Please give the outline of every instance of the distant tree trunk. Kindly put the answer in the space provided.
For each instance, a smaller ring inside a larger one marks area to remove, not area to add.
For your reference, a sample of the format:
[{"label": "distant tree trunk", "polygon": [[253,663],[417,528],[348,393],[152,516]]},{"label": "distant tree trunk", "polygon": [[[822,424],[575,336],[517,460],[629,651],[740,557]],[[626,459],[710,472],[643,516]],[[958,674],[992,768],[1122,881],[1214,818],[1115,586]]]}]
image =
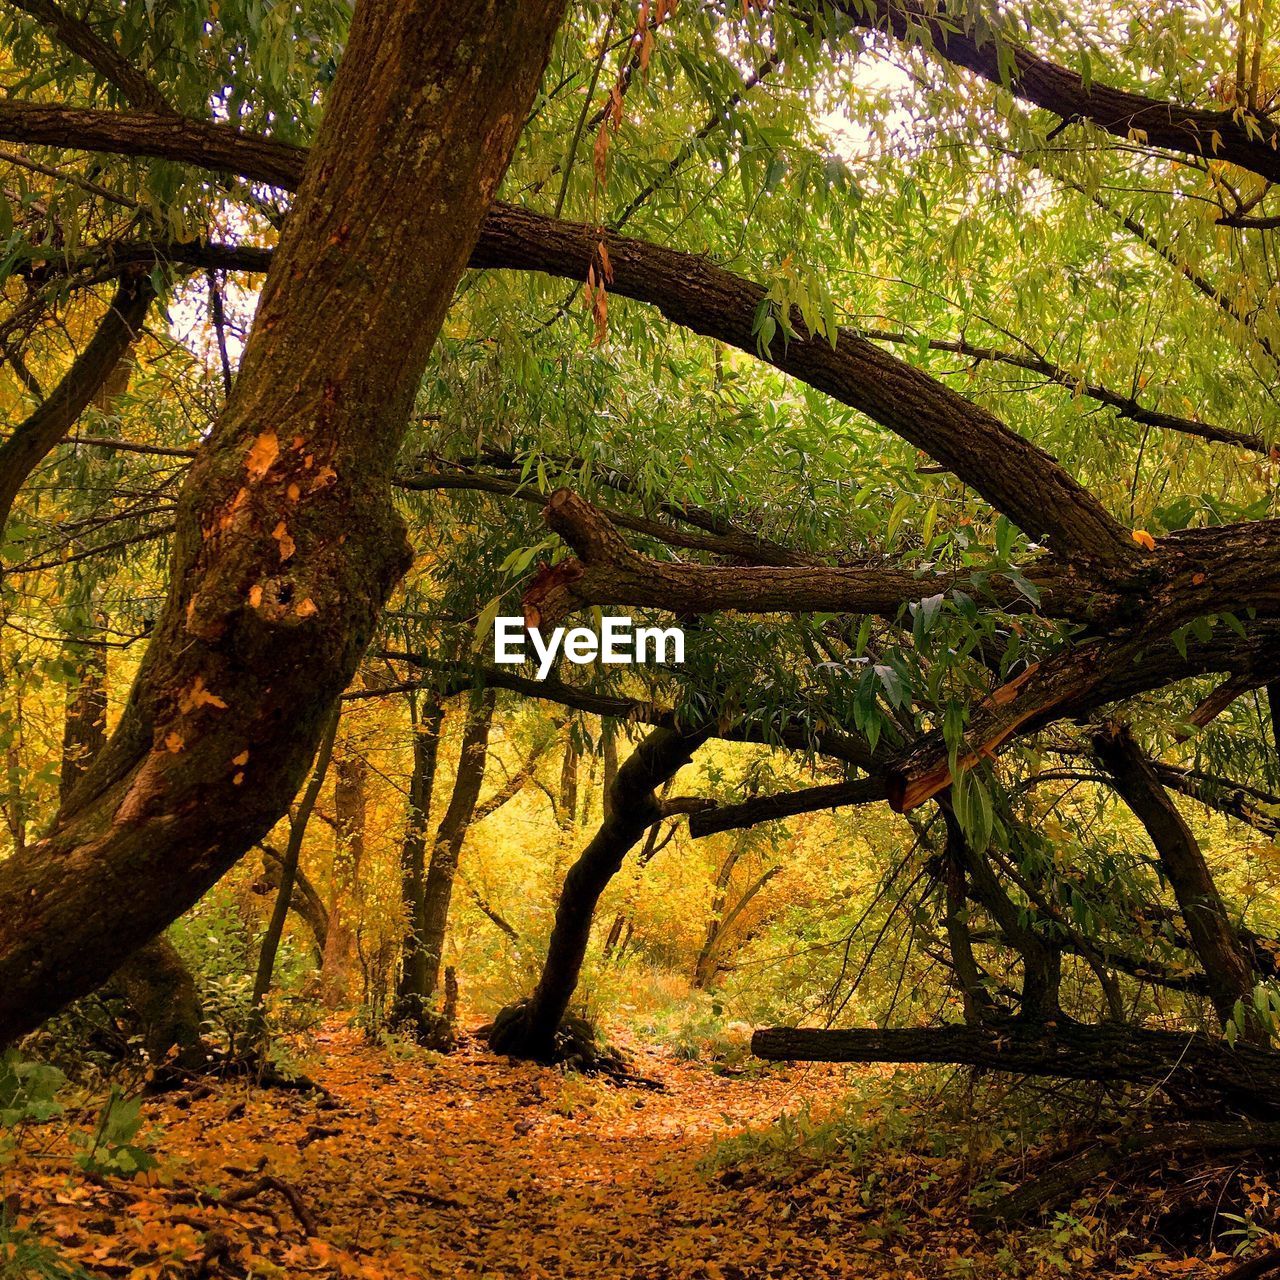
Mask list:
[{"label": "distant tree trunk", "polygon": [[76,782],[87,770],[91,761],[105,744],[108,701],[106,682],[106,647],[100,643],[73,643],[65,646],[65,653],[76,665],[76,685],[68,691],[64,723],[59,798],[64,802]]},{"label": "distant tree trunk", "polygon": [[[256,1010],[261,1008],[271,987],[275,963],[288,912],[295,895],[300,854],[308,823],[319,795],[331,759],[340,713],[339,707],[335,706],[322,736],[309,783],[290,821],[290,833],[286,849],[279,859],[279,885],[272,913],[262,941],[252,995],[252,1004]],[[319,948],[323,957],[324,943],[328,935],[328,920],[326,915],[324,932],[318,935]]]},{"label": "distant tree trunk", "polygon": [[450,905],[460,854],[483,783],[494,703],[493,691],[487,690],[468,709],[464,726],[457,772],[450,800],[435,835],[424,890],[422,949],[425,965],[424,1000],[433,997],[439,983]]},{"label": "distant tree trunk", "polygon": [[[318,971],[322,962],[324,946],[328,931],[328,915],[320,894],[299,863],[295,870],[294,884],[288,907],[306,926],[311,937],[314,962]],[[263,856],[263,882],[267,889],[278,892],[282,882],[284,854],[274,846],[264,843],[259,846]]]},{"label": "distant tree trunk", "polygon": [[561,828],[567,831],[576,826],[577,816],[579,752],[571,730],[567,732],[559,788],[559,799],[558,808]]},{"label": "distant tree trunk", "polygon": [[351,973],[354,955],[354,931],[350,918],[360,886],[365,840],[368,764],[360,754],[346,754],[338,761],[334,791],[335,846],[328,907],[329,924],[321,970],[321,998],[329,1008],[338,1008],[349,998]]},{"label": "distant tree trunk", "polygon": [[781,866],[768,867],[748,884],[731,908],[725,911],[733,866],[739,859],[740,842],[726,859],[730,871],[718,878],[718,903],[709,922],[705,942],[696,962],[693,984],[696,989],[705,989],[712,985],[723,968],[726,942],[736,924],[751,903],[781,870]]},{"label": "distant tree trunk", "polygon": [[745,837],[740,835],[734,841],[718,869],[714,884],[710,914],[705,929],[703,945],[695,962],[693,984],[696,989],[706,988],[714,974],[713,961],[715,946],[727,900],[729,883],[735,868],[745,848]]},{"label": "distant tree trunk", "polygon": [[1245,943],[1233,926],[1198,842],[1127,727],[1111,722],[1093,738],[1095,749],[1115,782],[1118,793],[1146,829],[1176,899],[1194,951],[1205,972],[1214,1009],[1224,1025],[1232,1019],[1238,1001],[1247,1010],[1246,1025],[1240,1028],[1244,1037],[1266,1043],[1266,1032],[1253,1014],[1252,995],[1255,978]]},{"label": "distant tree trunk", "polygon": [[963,862],[970,895],[990,916],[1003,936],[1019,955],[1022,962],[1023,978],[1019,1011],[1022,1020],[1030,1024],[1053,1023],[1060,1013],[1061,950],[1029,924],[1022,908],[1009,896],[984,851],[974,848],[964,833],[946,794],[938,800],[947,828],[947,848],[950,854]]},{"label": "distant tree trunk", "polygon": [[[602,953],[604,959],[620,959],[631,936],[632,924],[629,913],[634,908],[638,882],[630,890],[623,910],[616,914],[606,937]],[[670,841],[674,836],[677,824],[672,821],[664,837],[660,824],[654,824],[649,830],[635,867],[637,877],[652,860]],[[671,779],[667,780],[658,791],[660,801],[665,800],[671,788]],[[617,761],[615,756],[610,778],[616,777]],[[607,797],[605,807],[613,803]],[[612,793],[612,780],[609,789],[610,797]],[[622,939],[626,929],[626,941]]]},{"label": "distant tree trunk", "polygon": [[104,980],[128,955],[185,911],[279,821],[303,781],[332,705],[354,674],[385,601],[412,557],[389,483],[428,358],[528,112],[566,6],[564,0],[358,0],[318,130],[272,260],[231,396],[191,465],[178,498],[169,591],[118,728],[31,856],[0,862],[0,1043],[10,1042]]},{"label": "distant tree trunk", "polygon": [[667,811],[655,790],[679,771],[706,737],[705,733],[687,735],[665,728],[652,729],[615,774],[608,814],[565,878],[541,975],[531,997],[503,1010],[495,1020],[490,1037],[494,1051],[542,1061],[555,1060],[557,1034],[577,985],[588,944],[595,908],[600,896],[630,850]]},{"label": "distant tree trunk", "polygon": [[613,784],[619,766],[616,734],[612,721],[604,720],[601,726],[601,752],[603,760],[602,791],[602,817],[608,816]]},{"label": "distant tree trunk", "polygon": [[416,700],[410,699],[410,716],[413,733],[413,761],[409,787],[408,809],[400,859],[405,929],[392,1023],[419,1022],[425,1010],[429,966],[423,946],[426,914],[426,837],[437,765],[440,731],[444,716],[443,709],[434,702],[427,703],[419,715]]}]

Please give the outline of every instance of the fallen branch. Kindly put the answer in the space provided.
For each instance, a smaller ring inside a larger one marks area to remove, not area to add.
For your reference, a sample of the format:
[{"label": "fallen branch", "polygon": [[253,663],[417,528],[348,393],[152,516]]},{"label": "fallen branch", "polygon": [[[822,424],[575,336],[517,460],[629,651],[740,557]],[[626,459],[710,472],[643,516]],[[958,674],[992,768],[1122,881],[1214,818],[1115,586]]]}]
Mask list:
[{"label": "fallen branch", "polygon": [[297,1188],[283,1179],[272,1175],[263,1175],[253,1182],[227,1192],[219,1198],[223,1205],[238,1203],[253,1199],[269,1191],[274,1191],[286,1200],[307,1237],[317,1237],[319,1233],[316,1221]]}]

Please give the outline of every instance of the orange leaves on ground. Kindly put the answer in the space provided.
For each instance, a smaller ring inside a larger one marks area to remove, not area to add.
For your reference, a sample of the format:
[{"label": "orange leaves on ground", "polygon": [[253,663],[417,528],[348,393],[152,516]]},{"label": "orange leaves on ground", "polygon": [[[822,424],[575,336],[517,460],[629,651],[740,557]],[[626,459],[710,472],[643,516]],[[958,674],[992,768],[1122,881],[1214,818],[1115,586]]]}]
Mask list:
[{"label": "orange leaves on ground", "polygon": [[[900,1280],[1007,1277],[1012,1256],[1025,1262],[1016,1274],[1043,1280],[1063,1274],[1054,1261],[1033,1262],[1016,1233],[983,1237],[969,1224],[964,1152],[930,1143],[890,1143],[857,1154],[816,1140],[838,1109],[850,1084],[875,1099],[890,1068],[844,1069],[815,1064],[730,1077],[654,1049],[632,1047],[640,1074],[662,1081],[662,1092],[626,1088],[495,1057],[468,1040],[447,1059],[410,1048],[372,1049],[353,1029],[335,1028],[310,1035],[308,1072],[331,1092],[328,1100],[231,1082],[147,1102],[147,1120],[160,1125],[158,1178],[81,1180],[47,1147],[20,1157],[0,1189],[18,1208],[18,1221],[95,1274],[177,1280],[194,1275],[337,1280],[444,1280],[465,1276],[537,1280],[840,1280],[892,1276]],[[1167,1257],[1149,1250],[1137,1269],[1123,1261],[1086,1270],[1098,1276],[1214,1276],[1222,1263]],[[859,1105],[859,1128],[883,1114],[874,1102]]]}]

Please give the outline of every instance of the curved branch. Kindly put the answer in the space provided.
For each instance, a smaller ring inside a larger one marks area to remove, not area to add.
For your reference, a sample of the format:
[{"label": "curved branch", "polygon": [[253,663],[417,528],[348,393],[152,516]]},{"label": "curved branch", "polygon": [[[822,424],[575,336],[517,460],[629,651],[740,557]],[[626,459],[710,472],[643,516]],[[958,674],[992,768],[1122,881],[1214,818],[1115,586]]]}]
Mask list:
[{"label": "curved branch", "polygon": [[[806,333],[797,314],[791,322],[797,333],[778,350],[760,351],[755,321],[769,303],[764,286],[714,265],[708,259],[504,205],[493,205],[470,261],[473,267],[532,270],[582,281],[606,249],[610,268],[603,274],[613,292],[656,306],[670,321],[753,354],[859,411],[933,456],[1033,537],[1052,539],[1054,549],[1114,568],[1131,568],[1141,561],[1126,529],[1049,455],[986,410],[848,329],[826,338]],[[0,103],[0,138],[177,159],[287,187],[297,181],[305,151],[220,125],[134,113],[109,113]]]},{"label": "curved branch", "polygon": [[7,0],[10,5],[25,12],[47,29],[58,42],[85,62],[119,90],[129,104],[140,110],[165,114],[173,112],[173,108],[161,92],[147,80],[145,76],[115,49],[99,37],[86,22],[67,13],[51,0]]},{"label": "curved branch", "polygon": [[[923,574],[878,563],[857,567],[800,566],[739,568],[659,561],[632,551],[605,513],[567,488],[552,493],[544,510],[547,524],[573,547],[579,557],[540,571],[522,598],[529,626],[554,624],[573,611],[592,605],[631,604],[691,615],[731,609],[757,613],[775,612],[844,611],[893,617],[905,605],[970,582],[964,575]],[[1031,570],[1030,579],[1044,593],[1049,611],[1068,616],[1090,616],[1100,612],[1107,595],[1067,573],[1048,565]],[[1017,590],[1008,584],[1019,609]]]},{"label": "curved branch", "polygon": [[885,32],[900,42],[925,45],[934,55],[1007,89],[1024,101],[1052,112],[1067,122],[1086,121],[1115,136],[1155,147],[1233,163],[1272,181],[1280,180],[1280,128],[1267,118],[1246,116],[1234,111],[1195,108],[1085,80],[1081,74],[1048,61],[1007,40],[982,40],[943,13],[929,14],[917,0],[838,0],[840,9],[855,27]]}]

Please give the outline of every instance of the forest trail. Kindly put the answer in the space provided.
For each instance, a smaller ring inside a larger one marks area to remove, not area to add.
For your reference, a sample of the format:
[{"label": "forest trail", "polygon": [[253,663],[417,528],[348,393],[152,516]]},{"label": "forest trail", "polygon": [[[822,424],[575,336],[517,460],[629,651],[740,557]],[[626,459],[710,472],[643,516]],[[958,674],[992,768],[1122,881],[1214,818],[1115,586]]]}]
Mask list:
[{"label": "forest trail", "polygon": [[[1218,1277],[1223,1267],[1148,1251],[1126,1261],[1078,1248],[1035,1248],[1017,1233],[980,1236],[968,1222],[958,1149],[878,1150],[867,1165],[793,1140],[837,1112],[856,1080],[834,1065],[807,1065],[730,1075],[653,1047],[626,1045],[634,1069],[662,1087],[624,1086],[493,1056],[469,1038],[450,1056],[369,1046],[356,1029],[331,1026],[308,1037],[307,1068],[328,1097],[228,1080],[145,1101],[141,1135],[160,1159],[157,1169],[130,1179],[69,1170],[65,1126],[52,1142],[44,1132],[5,1173],[3,1191],[10,1215],[93,1276],[153,1280],[271,1280],[308,1276],[373,1280],[521,1277],[530,1280],[835,1280],[866,1275],[912,1280],[1076,1275]],[[741,1163],[724,1152],[725,1140],[763,1130],[786,1114],[794,1119],[777,1161],[759,1138]],[[864,1080],[871,1095],[888,1097],[887,1080]]]},{"label": "forest trail", "polygon": [[[144,1109],[162,1165],[153,1174],[87,1181],[50,1153],[15,1169],[22,1217],[38,1219],[42,1235],[95,1274],[146,1278],[171,1276],[498,1277],[822,1277],[883,1273],[886,1243],[856,1230],[862,1207],[838,1174],[811,1176],[802,1195],[767,1187],[707,1164],[717,1141],[844,1092],[844,1074],[825,1065],[730,1077],[656,1049],[630,1049],[634,1067],[663,1088],[621,1086],[496,1057],[469,1040],[451,1057],[373,1049],[355,1030],[331,1027],[311,1038],[318,1062],[311,1074],[332,1095],[328,1099],[225,1080],[201,1097],[180,1094],[148,1100]],[[280,1182],[232,1204],[226,1198],[266,1177]]]}]

